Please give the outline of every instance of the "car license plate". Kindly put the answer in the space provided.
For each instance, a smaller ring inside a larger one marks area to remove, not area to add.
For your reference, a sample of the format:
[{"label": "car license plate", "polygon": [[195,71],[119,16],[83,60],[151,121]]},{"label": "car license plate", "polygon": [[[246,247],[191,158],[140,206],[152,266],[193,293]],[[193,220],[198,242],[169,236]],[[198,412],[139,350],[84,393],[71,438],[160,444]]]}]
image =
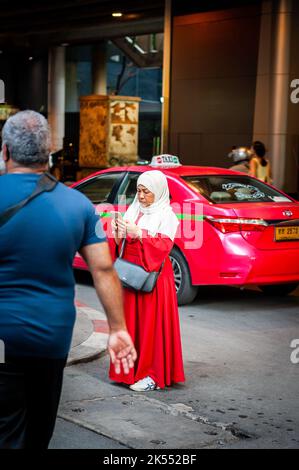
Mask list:
[{"label": "car license plate", "polygon": [[275,227],[275,240],[278,241],[298,240],[299,240],[299,226],[286,226],[284,227]]}]

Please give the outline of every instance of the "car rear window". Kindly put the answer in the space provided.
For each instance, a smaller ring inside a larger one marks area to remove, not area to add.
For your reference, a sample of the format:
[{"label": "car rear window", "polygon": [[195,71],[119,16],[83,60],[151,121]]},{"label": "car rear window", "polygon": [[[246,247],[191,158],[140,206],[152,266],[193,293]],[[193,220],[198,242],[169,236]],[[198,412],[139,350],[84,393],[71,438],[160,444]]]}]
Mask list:
[{"label": "car rear window", "polygon": [[261,202],[293,202],[288,197],[273,189],[262,182],[254,179],[248,176],[220,175],[203,176],[197,175],[192,176],[182,176],[182,177],[190,188],[210,201],[214,203],[219,203],[223,204],[228,203]]}]

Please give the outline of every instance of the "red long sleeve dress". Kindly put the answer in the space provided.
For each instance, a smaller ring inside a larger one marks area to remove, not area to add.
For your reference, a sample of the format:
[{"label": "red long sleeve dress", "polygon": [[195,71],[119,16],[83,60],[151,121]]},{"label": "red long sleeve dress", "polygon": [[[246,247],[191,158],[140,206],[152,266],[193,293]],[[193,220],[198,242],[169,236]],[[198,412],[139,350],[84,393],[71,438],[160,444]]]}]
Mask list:
[{"label": "red long sleeve dress", "polygon": [[127,328],[132,338],[138,355],[134,369],[130,369],[129,374],[115,374],[114,364],[110,363],[109,377],[114,381],[130,385],[147,376],[151,377],[160,388],[185,380],[183,364],[178,310],[173,271],[171,262],[168,256],[173,246],[172,240],[164,235],[158,234],[154,237],[150,236],[146,230],[142,230],[143,234],[142,240],[127,236],[123,257],[126,260],[142,266],[146,271],[158,271],[164,259],[166,259],[154,289],[149,293],[138,292],[124,288],[124,306]]}]

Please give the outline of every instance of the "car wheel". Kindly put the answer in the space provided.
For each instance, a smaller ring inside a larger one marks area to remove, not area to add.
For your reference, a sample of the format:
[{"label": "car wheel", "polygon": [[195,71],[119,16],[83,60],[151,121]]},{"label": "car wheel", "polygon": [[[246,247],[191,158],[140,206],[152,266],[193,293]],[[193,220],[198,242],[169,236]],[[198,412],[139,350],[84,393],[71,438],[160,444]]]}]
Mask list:
[{"label": "car wheel", "polygon": [[269,285],[260,285],[259,287],[262,291],[263,293],[267,295],[280,296],[284,296],[289,294],[293,291],[298,287],[298,283],[285,283],[287,284]]},{"label": "car wheel", "polygon": [[175,285],[177,294],[178,304],[182,305],[190,303],[194,300],[198,290],[198,287],[191,284],[191,280],[188,266],[183,256],[177,248],[174,248],[171,252],[170,257],[174,273]]}]

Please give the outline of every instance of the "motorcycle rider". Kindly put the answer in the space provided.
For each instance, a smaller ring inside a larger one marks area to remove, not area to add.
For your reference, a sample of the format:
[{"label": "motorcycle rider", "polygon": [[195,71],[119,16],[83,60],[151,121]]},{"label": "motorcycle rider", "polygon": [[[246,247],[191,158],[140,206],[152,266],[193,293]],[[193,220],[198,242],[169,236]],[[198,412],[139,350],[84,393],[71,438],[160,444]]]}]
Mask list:
[{"label": "motorcycle rider", "polygon": [[248,174],[250,170],[250,166],[249,162],[251,157],[251,153],[249,149],[246,147],[233,147],[231,152],[228,155],[228,157],[233,159],[234,165],[232,165],[229,169],[236,171],[242,172]]}]

